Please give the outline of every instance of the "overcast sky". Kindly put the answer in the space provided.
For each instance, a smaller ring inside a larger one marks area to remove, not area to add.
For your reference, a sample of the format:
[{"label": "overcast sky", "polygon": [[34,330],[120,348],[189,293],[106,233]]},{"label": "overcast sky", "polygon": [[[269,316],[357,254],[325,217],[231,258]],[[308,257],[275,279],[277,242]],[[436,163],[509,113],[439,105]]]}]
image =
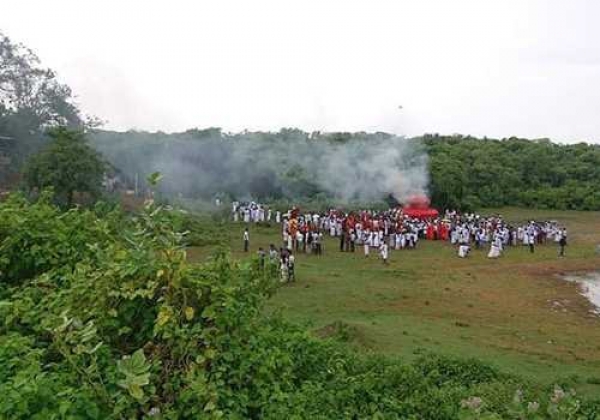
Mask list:
[{"label": "overcast sky", "polygon": [[106,128],[176,131],[194,127],[220,126],[229,131],[299,127],[306,130],[389,131],[410,136],[425,133],[458,133],[492,137],[547,137],[561,141],[600,141],[600,0],[404,1],[262,0],[164,1],[138,0],[0,0],[0,31],[33,49],[74,91],[83,110],[107,121]]}]

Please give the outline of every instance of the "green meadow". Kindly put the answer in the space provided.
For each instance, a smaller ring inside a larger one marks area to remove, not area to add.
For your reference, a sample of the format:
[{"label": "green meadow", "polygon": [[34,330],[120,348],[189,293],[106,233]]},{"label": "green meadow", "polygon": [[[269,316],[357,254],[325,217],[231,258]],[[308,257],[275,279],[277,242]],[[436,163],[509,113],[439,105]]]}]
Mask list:
[{"label": "green meadow", "polygon": [[[474,250],[468,259],[459,259],[450,243],[421,241],[415,250],[391,251],[390,265],[383,265],[375,251],[366,259],[360,247],[353,253],[340,252],[337,239],[327,238],[323,256],[297,254],[296,283],[283,284],[270,301],[267,310],[280,312],[285,318],[308,326],[317,336],[339,338],[358,350],[391,354],[410,359],[427,350],[447,355],[478,358],[511,373],[517,373],[541,382],[550,382],[559,378],[568,378],[575,382],[579,391],[592,394],[600,391],[600,318],[591,313],[592,305],[580,294],[576,284],[563,281],[560,276],[566,273],[600,270],[600,257],[596,255],[596,246],[600,241],[600,214],[592,212],[550,211],[515,209],[494,209],[482,213],[499,213],[510,221],[539,220],[556,220],[566,225],[569,232],[569,243],[566,258],[558,258],[556,245],[552,243],[537,247],[534,254],[522,246],[508,248],[499,260],[486,259],[487,250]],[[259,247],[268,248],[269,244],[280,245],[279,227],[250,226],[251,252],[244,254],[241,240],[244,225],[231,223],[223,234],[229,242],[232,255],[240,259],[254,257]],[[214,250],[208,246],[188,249],[188,257],[193,260],[203,260]]]}]

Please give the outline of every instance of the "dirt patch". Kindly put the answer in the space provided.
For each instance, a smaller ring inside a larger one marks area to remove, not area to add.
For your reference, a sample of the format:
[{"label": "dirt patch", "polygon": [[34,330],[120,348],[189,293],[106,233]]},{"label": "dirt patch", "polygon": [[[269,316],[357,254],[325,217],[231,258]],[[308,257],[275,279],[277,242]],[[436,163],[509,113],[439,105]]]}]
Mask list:
[{"label": "dirt patch", "polygon": [[596,271],[600,269],[600,260],[584,260],[578,259],[576,260],[567,261],[545,262],[541,263],[539,262],[528,264],[523,264],[519,267],[515,267],[525,274],[537,277],[547,277],[562,276],[584,272]]}]

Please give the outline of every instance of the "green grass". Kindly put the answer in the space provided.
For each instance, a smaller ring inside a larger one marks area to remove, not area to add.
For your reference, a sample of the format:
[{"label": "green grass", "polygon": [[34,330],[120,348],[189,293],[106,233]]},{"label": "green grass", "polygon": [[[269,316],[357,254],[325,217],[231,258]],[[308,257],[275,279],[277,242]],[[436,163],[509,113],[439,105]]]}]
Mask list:
[{"label": "green grass", "polygon": [[[579,294],[575,285],[561,280],[558,275],[562,273],[600,269],[600,258],[595,255],[595,245],[600,242],[600,214],[587,212],[532,211],[516,209],[496,209],[509,220],[552,219],[566,223],[570,235],[566,258],[559,260],[555,244],[538,247],[533,256],[523,247],[511,248],[499,260],[487,260],[485,251],[477,251],[467,260],[457,258],[453,247],[446,243],[421,241],[418,249],[413,251],[391,251],[390,265],[384,266],[373,251],[367,260],[358,248],[356,253],[340,253],[337,240],[327,239],[323,257],[299,255],[297,259],[296,283],[283,285],[269,303],[267,311],[280,311],[288,319],[302,323],[322,336],[335,322],[346,326],[348,344],[360,350],[395,354],[411,360],[420,351],[432,351],[448,355],[479,358],[509,372],[514,372],[547,383],[559,378],[578,375],[578,390],[588,393],[600,393],[596,378],[600,377],[600,318],[591,316],[589,303]],[[251,227],[251,256],[261,247],[280,243],[279,228]],[[238,258],[248,257],[242,251],[242,225],[231,225],[231,231],[225,233],[230,239],[232,254]],[[190,259],[201,260],[211,253],[211,248],[189,249]],[[558,310],[553,302],[560,302]]]}]

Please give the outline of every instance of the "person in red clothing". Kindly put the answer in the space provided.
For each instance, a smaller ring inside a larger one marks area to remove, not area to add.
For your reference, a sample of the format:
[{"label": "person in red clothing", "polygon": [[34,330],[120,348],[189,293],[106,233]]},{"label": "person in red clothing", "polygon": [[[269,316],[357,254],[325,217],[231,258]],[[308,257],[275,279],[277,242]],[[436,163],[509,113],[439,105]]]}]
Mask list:
[{"label": "person in red clothing", "polygon": [[440,230],[440,239],[443,241],[447,241],[448,239],[448,227],[446,223],[445,222],[441,222],[439,230]]},{"label": "person in red clothing", "polygon": [[426,230],[426,239],[429,240],[433,240],[434,238],[434,230],[433,226],[431,222],[428,222]]}]

